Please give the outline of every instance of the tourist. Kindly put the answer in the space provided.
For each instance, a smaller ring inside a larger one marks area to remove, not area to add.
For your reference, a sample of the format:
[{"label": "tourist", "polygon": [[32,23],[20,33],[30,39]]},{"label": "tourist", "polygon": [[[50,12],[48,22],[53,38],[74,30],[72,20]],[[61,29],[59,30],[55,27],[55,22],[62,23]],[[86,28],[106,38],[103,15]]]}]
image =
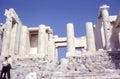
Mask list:
[{"label": "tourist", "polygon": [[12,78],[11,77],[10,74],[10,70],[12,67],[11,68],[12,64],[12,60],[11,55],[8,55],[8,61],[7,59],[8,65],[7,75],[8,79]]},{"label": "tourist", "polygon": [[5,57],[3,62],[2,65],[3,66],[2,69],[0,77],[0,79],[6,79],[6,75],[8,68],[8,62],[7,61],[8,57]]}]

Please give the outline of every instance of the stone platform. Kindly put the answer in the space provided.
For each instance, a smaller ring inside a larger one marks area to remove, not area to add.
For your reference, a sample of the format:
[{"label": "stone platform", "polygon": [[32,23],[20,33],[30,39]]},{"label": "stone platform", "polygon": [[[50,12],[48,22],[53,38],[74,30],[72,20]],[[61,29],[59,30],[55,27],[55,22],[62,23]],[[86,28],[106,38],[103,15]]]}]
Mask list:
[{"label": "stone platform", "polygon": [[11,79],[44,79],[120,79],[120,55],[119,51],[115,52],[116,51],[112,52],[102,52],[97,54],[85,55],[86,54],[79,56],[81,57],[70,57],[65,59],[61,59],[61,61],[60,62],[56,61],[49,61],[45,59],[37,58],[39,57],[33,58],[15,58],[13,64],[13,69],[11,70],[11,74],[12,78]]}]

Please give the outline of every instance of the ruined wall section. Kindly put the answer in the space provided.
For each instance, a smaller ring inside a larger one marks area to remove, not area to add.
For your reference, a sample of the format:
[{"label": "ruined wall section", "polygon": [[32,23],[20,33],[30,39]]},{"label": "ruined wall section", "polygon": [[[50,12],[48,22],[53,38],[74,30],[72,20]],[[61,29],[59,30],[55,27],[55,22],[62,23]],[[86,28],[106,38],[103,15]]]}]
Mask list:
[{"label": "ruined wall section", "polygon": [[118,47],[118,51],[120,48],[120,12],[119,13],[114,23],[114,28],[118,29],[117,30],[117,32],[119,43],[116,44],[119,44]]},{"label": "ruined wall section", "polygon": [[96,45],[97,50],[102,49],[110,51],[117,51],[119,48],[119,42],[118,44],[119,40],[119,27],[117,28],[115,27],[116,23],[116,20],[117,16],[116,15],[112,16],[110,16],[108,11],[109,7],[110,6],[105,5],[101,5],[103,6],[100,6],[98,16],[97,22],[94,28],[95,39]]},{"label": "ruined wall section", "polygon": [[111,40],[112,49],[113,51],[117,51],[119,48],[119,32],[120,28],[119,27],[117,28],[115,27],[115,23],[117,16],[109,16],[109,20],[112,28],[111,31],[112,33],[110,41]]},{"label": "ruined wall section", "polygon": [[20,35],[21,31],[22,23],[18,17],[15,11],[13,10],[15,9],[10,8],[9,10],[5,10],[5,14],[4,14],[6,17],[6,21],[4,25],[3,24],[4,30],[4,31],[3,35],[4,33],[3,37],[2,50],[1,55],[4,56],[8,55],[9,54],[14,55],[18,55],[19,53],[19,45],[20,41],[19,43],[20,39]]}]

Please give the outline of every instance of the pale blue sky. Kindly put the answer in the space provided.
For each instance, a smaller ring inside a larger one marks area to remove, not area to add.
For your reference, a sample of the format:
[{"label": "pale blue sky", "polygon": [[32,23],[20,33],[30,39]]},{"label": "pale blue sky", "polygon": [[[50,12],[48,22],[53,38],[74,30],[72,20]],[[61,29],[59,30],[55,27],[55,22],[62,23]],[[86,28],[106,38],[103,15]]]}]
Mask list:
[{"label": "pale blue sky", "polygon": [[[29,27],[36,27],[40,24],[44,24],[51,27],[53,30],[55,35],[59,35],[61,37],[66,37],[66,24],[69,23],[73,23],[75,27],[74,26],[75,32],[75,36],[77,37],[84,36],[85,34],[85,22],[90,21],[94,23],[95,25],[98,13],[99,6],[106,4],[110,6],[109,13],[110,11],[110,15],[117,15],[120,10],[120,0],[0,0],[0,22],[5,22],[4,11],[5,9],[14,8],[16,12],[19,16],[19,17],[23,23],[25,25]],[[60,55],[61,56],[63,56],[65,53],[65,51],[62,51]]]}]

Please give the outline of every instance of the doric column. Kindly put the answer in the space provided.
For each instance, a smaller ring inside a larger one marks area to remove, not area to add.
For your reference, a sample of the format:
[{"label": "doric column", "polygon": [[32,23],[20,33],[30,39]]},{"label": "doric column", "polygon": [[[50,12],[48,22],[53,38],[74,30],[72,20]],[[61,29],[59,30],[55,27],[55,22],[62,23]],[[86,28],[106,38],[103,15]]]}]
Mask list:
[{"label": "doric column", "polygon": [[2,42],[3,36],[3,26],[2,28],[3,24],[1,22],[0,25],[0,54],[1,56],[2,44],[3,40]]},{"label": "doric column", "polygon": [[44,57],[46,52],[44,51],[46,51],[45,47],[46,49],[45,44],[46,44],[45,41],[45,25],[40,25],[39,27],[38,40],[38,53],[41,58],[43,58]]},{"label": "doric column", "polygon": [[86,35],[87,47],[87,51],[96,51],[95,40],[93,28],[92,22],[87,22],[86,25]]},{"label": "doric column", "polygon": [[[58,49],[59,48],[55,47],[55,59],[58,60]],[[57,39],[58,37],[58,35],[54,35],[54,39]],[[54,43],[55,45],[55,42]]]},{"label": "doric column", "polygon": [[101,16],[102,15],[98,15],[99,18],[97,19],[97,23],[94,27],[94,32],[96,44],[96,50],[103,49],[105,48],[105,35],[103,26],[103,22]]},{"label": "doric column", "polygon": [[12,22],[11,21],[7,21],[9,20],[7,19],[5,24],[3,26],[5,27],[3,35],[2,51],[1,54],[3,56],[7,56],[9,54],[9,50],[10,40],[10,35],[12,24]]},{"label": "doric column", "polygon": [[104,28],[102,23],[101,28],[101,32],[102,42],[102,46],[104,50],[106,45],[105,37],[105,35],[104,31],[105,33]]},{"label": "doric column", "polygon": [[68,23],[67,26],[67,52],[66,56],[68,57],[76,55],[75,54],[75,44],[74,31],[74,27],[72,23]]},{"label": "doric column", "polygon": [[120,45],[120,30],[119,32],[119,47]]},{"label": "doric column", "polygon": [[48,51],[47,51],[49,59],[51,60],[55,60],[56,58],[55,43],[53,38],[53,34],[52,29],[48,28],[50,29],[47,29],[48,37]]},{"label": "doric column", "polygon": [[58,62],[58,48],[55,47],[55,58]]},{"label": "doric column", "polygon": [[16,35],[17,33],[16,38],[15,44],[16,42],[15,49],[15,55],[19,55],[19,51],[20,39],[21,33],[21,29],[23,25],[19,22],[17,28],[17,30]]},{"label": "doric column", "polygon": [[10,37],[10,44],[9,51],[12,56],[15,54],[15,48],[16,42],[15,44],[17,33],[17,28],[18,24],[16,24],[18,23],[14,24],[11,30]]},{"label": "doric column", "polygon": [[111,26],[109,20],[109,13],[108,12],[109,6],[105,5],[101,6],[100,8],[103,21],[103,24],[105,36],[105,40],[106,44],[105,42],[106,45],[105,46],[106,50],[111,50],[110,40],[111,34]]},{"label": "doric column", "polygon": [[[28,38],[29,34],[28,35],[28,30],[27,26],[22,26],[21,31],[20,41],[19,50],[19,55],[22,56],[28,55],[28,51],[29,52],[28,50],[30,50],[30,42]],[[29,46],[29,49],[28,48]]]}]

